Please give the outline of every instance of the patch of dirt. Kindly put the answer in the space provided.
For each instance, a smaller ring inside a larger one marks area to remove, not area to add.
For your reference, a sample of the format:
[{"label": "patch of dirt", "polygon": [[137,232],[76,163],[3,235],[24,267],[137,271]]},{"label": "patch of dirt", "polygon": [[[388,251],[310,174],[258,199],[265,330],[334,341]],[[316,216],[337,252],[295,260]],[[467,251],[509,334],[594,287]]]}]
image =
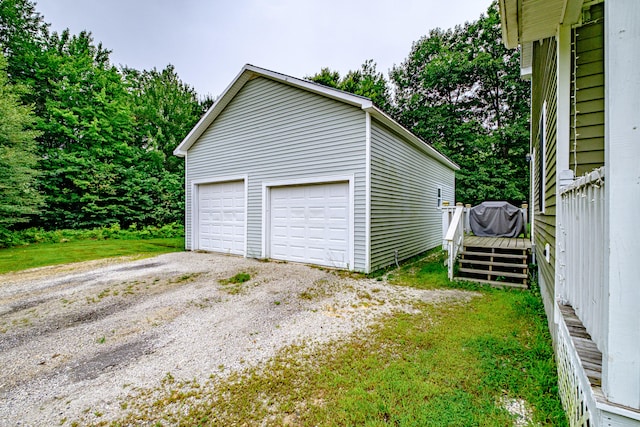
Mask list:
[{"label": "patch of dirt", "polygon": [[[357,278],[352,275],[297,264],[268,262],[216,254],[184,252],[137,260],[121,258],[37,269],[0,276],[0,421],[0,425],[57,425],[77,421],[81,424],[107,421],[122,417],[129,390],[156,389],[169,374],[178,381],[204,381],[264,363],[286,346],[304,342],[324,343],[347,336],[369,325],[379,317],[397,310],[413,311],[416,301],[437,302],[467,301],[476,294],[460,291],[426,291],[390,285],[384,281]],[[239,273],[249,273],[251,280],[229,286],[221,283]]]},{"label": "patch of dirt", "polygon": [[70,373],[69,377],[72,382],[79,382],[85,380],[90,380],[104,374],[112,369],[130,364],[137,359],[144,355],[149,355],[153,353],[153,348],[151,344],[154,337],[150,335],[110,348],[106,348],[87,360],[82,360],[72,366],[66,366]]},{"label": "patch of dirt", "polygon": [[120,272],[127,271],[140,270],[147,269],[160,266],[161,264],[156,262],[152,262],[150,263],[128,266],[116,269],[115,271]]},{"label": "patch of dirt", "polygon": [[90,261],[41,267],[15,272],[8,273],[0,275],[1,283],[5,283],[22,282],[26,280],[32,280],[40,278],[45,278],[66,273],[78,273],[94,269],[113,264],[119,264],[137,259],[137,256],[123,256]]}]

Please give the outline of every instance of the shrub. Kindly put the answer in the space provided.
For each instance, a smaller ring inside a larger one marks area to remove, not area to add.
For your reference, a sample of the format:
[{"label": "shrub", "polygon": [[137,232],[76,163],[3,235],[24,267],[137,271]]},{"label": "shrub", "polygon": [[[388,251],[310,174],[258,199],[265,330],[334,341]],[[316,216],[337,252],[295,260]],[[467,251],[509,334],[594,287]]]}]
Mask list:
[{"label": "shrub", "polygon": [[42,243],[60,243],[69,241],[114,239],[131,240],[161,238],[171,238],[182,237],[184,234],[184,226],[179,223],[175,222],[161,226],[146,226],[139,229],[135,223],[123,230],[117,222],[108,226],[84,230],[73,230],[69,229],[45,231],[43,228],[31,228],[23,230],[4,233],[0,237],[0,247],[8,247]]}]

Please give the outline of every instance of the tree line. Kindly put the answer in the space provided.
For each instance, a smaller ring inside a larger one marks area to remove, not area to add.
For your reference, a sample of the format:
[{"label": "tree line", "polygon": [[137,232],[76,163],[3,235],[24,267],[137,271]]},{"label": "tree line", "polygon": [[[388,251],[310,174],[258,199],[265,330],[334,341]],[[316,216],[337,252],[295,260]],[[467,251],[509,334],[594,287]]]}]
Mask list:
[{"label": "tree line", "polygon": [[[1,0],[0,5],[0,191],[0,243],[15,230],[27,227],[82,229],[118,224],[123,227],[158,225],[184,220],[184,162],[171,153],[211,104],[211,97],[199,98],[194,89],[179,78],[173,66],[144,71],[111,65],[109,50],[93,40],[91,33],[52,32],[31,0]],[[458,163],[462,168],[457,177],[456,200],[471,204],[487,199],[502,199],[517,202],[525,200],[528,187],[525,158],[528,141],[528,84],[519,79],[518,52],[506,50],[501,43],[497,5],[493,4],[479,20],[447,30],[436,29],[413,44],[407,60],[391,69],[388,79],[377,70],[374,60],[365,61],[361,68],[342,76],[326,67],[307,79],[371,98],[375,104],[410,130]]]},{"label": "tree line", "polygon": [[414,43],[408,56],[401,64],[392,68],[388,79],[378,70],[373,60],[365,61],[359,70],[350,71],[342,78],[338,72],[325,68],[307,78],[315,82],[371,98],[377,106],[419,137],[436,148],[459,165],[461,169],[456,175],[456,201],[475,205],[486,200],[505,200],[518,205],[527,199],[529,184],[526,159],[529,137],[529,82],[520,79],[519,51],[506,49],[502,43],[498,6],[495,1],[479,19],[447,30],[435,29]]},{"label": "tree line", "polygon": [[184,168],[182,160],[174,157],[172,151],[211,104],[211,99],[199,99],[194,89],[181,81],[173,67],[141,71],[125,67],[117,68],[109,62],[110,51],[94,41],[90,33],[52,32],[30,0],[1,0],[0,5],[0,178],[0,239],[19,227],[41,227],[47,229],[72,229],[102,227],[117,223],[123,227],[159,225],[182,220],[184,207]]}]

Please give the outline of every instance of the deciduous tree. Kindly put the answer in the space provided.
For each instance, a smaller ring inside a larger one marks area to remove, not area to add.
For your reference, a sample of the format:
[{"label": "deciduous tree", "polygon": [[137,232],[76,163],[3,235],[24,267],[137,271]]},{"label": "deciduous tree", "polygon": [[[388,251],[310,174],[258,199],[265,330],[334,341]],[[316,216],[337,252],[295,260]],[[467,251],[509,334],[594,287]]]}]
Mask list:
[{"label": "deciduous tree", "polygon": [[446,154],[462,167],[457,176],[456,200],[474,204],[484,200],[499,199],[517,203],[527,199],[528,189],[527,165],[525,157],[528,147],[528,82],[521,80],[519,74],[519,52],[505,49],[502,43],[497,4],[493,3],[479,20],[446,31],[439,29],[433,30],[414,44],[408,58],[390,73],[394,85],[398,119],[402,124]]},{"label": "deciduous tree", "polygon": [[152,152],[156,162],[149,162],[147,173],[154,176],[156,180],[156,187],[154,197],[154,211],[155,221],[159,223],[173,222],[182,220],[184,211],[184,160],[173,155],[173,151],[211,104],[208,100],[201,102],[193,88],[181,80],[172,65],[168,65],[164,70],[140,71],[130,69],[123,70],[126,79],[132,90],[132,107],[135,118],[136,144],[151,156]]},{"label": "deciduous tree", "polygon": [[129,224],[156,225],[183,219],[184,206],[184,163],[173,156],[172,151],[210,103],[210,98],[200,103],[194,90],[182,82],[172,66],[160,71],[119,70],[110,63],[109,51],[94,41],[90,33],[71,34],[68,30],[52,34],[31,0],[1,0],[0,5],[0,48],[8,58],[9,80],[29,89],[21,93],[23,102],[34,106],[39,133],[35,150],[39,158],[38,187],[45,197],[46,207],[39,215],[31,217],[31,225],[53,228],[83,228],[119,223],[126,228]]},{"label": "deciduous tree", "polygon": [[392,105],[390,92],[388,83],[383,74],[377,71],[376,63],[372,60],[368,60],[364,62],[359,70],[349,71],[342,79],[338,71],[332,71],[328,68],[322,68],[320,72],[312,76],[305,76],[306,79],[331,87],[370,98],[374,104],[383,110],[390,113]]},{"label": "deciduous tree", "polygon": [[36,182],[37,172],[37,160],[35,138],[38,134],[34,129],[35,118],[30,107],[21,104],[19,93],[24,89],[10,84],[6,71],[6,61],[4,55],[0,54],[0,244],[5,244],[12,228],[19,223],[27,222],[29,217],[38,213],[42,203],[43,199],[37,190]]}]

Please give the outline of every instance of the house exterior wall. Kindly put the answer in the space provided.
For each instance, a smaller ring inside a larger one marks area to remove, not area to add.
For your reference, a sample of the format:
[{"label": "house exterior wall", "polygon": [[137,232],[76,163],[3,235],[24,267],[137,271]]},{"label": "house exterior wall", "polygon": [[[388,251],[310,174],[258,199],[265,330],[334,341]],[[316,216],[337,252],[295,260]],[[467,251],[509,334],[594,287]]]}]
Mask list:
[{"label": "house exterior wall", "polygon": [[[557,103],[557,46],[554,37],[533,44],[531,135],[532,150],[534,157],[534,182],[532,187],[534,194],[534,239],[537,263],[539,268],[541,291],[544,298],[545,308],[549,319],[553,319],[553,313],[556,247],[555,243],[556,227],[556,177]],[[545,147],[543,155],[540,145],[543,139]],[[544,198],[544,213],[541,208],[542,202]],[[541,167],[541,161],[544,157],[544,167]],[[548,244],[548,258],[545,251]]]},{"label": "house exterior wall", "polygon": [[186,249],[193,249],[192,235],[193,223],[192,182],[223,179],[240,175],[246,176],[247,184],[247,257],[262,257],[263,182],[321,178],[336,176],[353,176],[354,186],[353,227],[354,269],[363,271],[365,267],[365,184],[366,119],[364,110],[265,78],[259,77],[247,82],[216,119],[188,151],[186,174]]},{"label": "house exterior wall", "polygon": [[580,176],[604,165],[604,138],[605,132],[604,95],[604,2],[590,7],[588,15],[588,21],[572,30],[572,79],[571,91],[572,95],[571,110],[571,141],[569,165],[574,172],[574,176]]},{"label": "house exterior wall", "polygon": [[422,149],[406,142],[376,120],[371,120],[371,269],[374,270],[394,263],[396,249],[400,261],[442,244],[442,215],[437,205],[438,187],[442,192],[442,200],[453,202],[455,195],[455,172],[449,167],[429,156]]}]

